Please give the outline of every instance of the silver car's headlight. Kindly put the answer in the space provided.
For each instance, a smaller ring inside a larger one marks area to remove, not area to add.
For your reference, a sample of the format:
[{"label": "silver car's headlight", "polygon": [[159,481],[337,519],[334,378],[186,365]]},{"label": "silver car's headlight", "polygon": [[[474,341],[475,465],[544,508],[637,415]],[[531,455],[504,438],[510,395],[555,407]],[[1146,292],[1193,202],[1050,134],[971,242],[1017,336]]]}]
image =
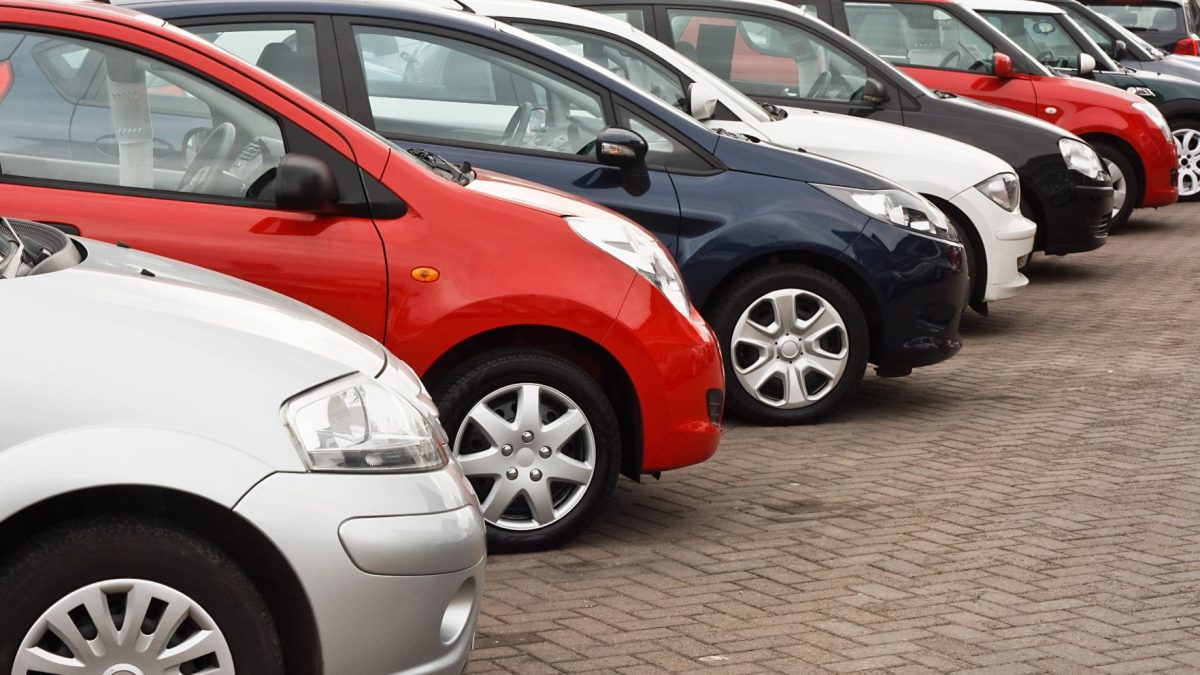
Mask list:
[{"label": "silver car's headlight", "polygon": [[443,436],[434,427],[438,423],[395,391],[360,373],[340,379],[299,395],[285,403],[283,409],[284,420],[307,467],[312,471],[410,472],[434,470],[445,466],[448,460]]},{"label": "silver car's headlight", "polygon": [[868,190],[812,183],[813,186],[849,206],[873,218],[923,234],[954,242],[958,242],[958,237],[945,215],[929,201],[908,191],[895,189]]},{"label": "silver car's headlight", "polygon": [[1079,140],[1071,138],[1061,138],[1059,142],[1060,152],[1069,169],[1074,170],[1089,178],[1094,179],[1098,178],[1104,171],[1101,159],[1091,146]]},{"label": "silver car's headlight", "polygon": [[1174,143],[1173,135],[1165,118],[1159,109],[1150,103],[1142,102],[1133,102],[1132,107],[1148,116],[1151,120],[1160,130],[1168,142]]},{"label": "silver car's headlight", "polygon": [[657,239],[632,223],[618,218],[568,217],[563,218],[574,232],[592,244],[624,263],[657,288],[682,315],[689,316],[690,302],[679,269],[670,255]]},{"label": "silver car's headlight", "polygon": [[1020,207],[1020,194],[1019,179],[1014,173],[1005,173],[998,174],[979,183],[975,187],[992,201],[1005,210],[1014,212]]}]

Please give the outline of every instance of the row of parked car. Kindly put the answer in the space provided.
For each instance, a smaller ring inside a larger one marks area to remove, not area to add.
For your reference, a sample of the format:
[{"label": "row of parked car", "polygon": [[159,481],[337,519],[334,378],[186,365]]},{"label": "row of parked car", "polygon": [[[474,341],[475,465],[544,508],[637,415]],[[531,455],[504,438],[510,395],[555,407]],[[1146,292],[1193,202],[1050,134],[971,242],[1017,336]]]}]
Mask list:
[{"label": "row of parked car", "polygon": [[[2,0],[0,13],[0,205],[0,301],[13,322],[0,404],[0,596],[14,599],[0,616],[0,667],[17,673],[284,672],[460,672],[467,659],[482,591],[485,535],[492,550],[533,550],[563,544],[594,522],[622,474],[634,479],[707,460],[717,449],[725,409],[751,424],[810,424],[835,413],[872,365],[880,376],[901,376],[957,354],[962,311],[1015,296],[1029,281],[1019,270],[1036,251],[1059,255],[1094,250],[1137,209],[1200,195],[1200,73],[1190,0],[1084,4],[1069,0],[806,0],[569,0],[556,4],[507,0],[353,3],[334,0],[182,0],[125,4]],[[1170,55],[1145,40],[1165,30],[1172,16]]]}]

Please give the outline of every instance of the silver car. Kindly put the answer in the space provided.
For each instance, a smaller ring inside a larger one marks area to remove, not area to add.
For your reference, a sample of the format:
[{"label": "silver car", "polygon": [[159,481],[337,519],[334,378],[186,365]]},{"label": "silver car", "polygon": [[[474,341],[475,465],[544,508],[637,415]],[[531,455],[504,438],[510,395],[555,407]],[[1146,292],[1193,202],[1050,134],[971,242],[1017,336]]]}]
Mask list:
[{"label": "silver car", "polygon": [[0,672],[102,675],[331,673],[337,675],[400,673],[460,673],[467,664],[483,588],[485,530],[477,502],[447,446],[429,396],[413,373],[376,342],[333,319],[275,293],[187,265],[66,235],[45,226],[0,219],[0,613]]}]

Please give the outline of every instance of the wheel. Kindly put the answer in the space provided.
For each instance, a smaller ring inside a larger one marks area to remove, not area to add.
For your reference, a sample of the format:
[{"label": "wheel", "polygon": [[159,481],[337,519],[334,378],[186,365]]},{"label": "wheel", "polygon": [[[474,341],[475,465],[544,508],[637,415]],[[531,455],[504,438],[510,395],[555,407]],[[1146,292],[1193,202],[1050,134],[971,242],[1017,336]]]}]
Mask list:
[{"label": "wheel", "polygon": [[727,403],[733,414],[756,424],[775,425],[806,424],[825,418],[844,404],[863,376],[869,351],[867,324],[862,309],[851,293],[833,278],[817,270],[798,264],[776,264],[742,277],[727,285],[713,303],[712,322],[722,348],[727,376]]},{"label": "wheel", "polygon": [[1178,181],[1179,197],[1181,201],[1193,201],[1200,200],[1200,119],[1192,118],[1173,119],[1170,125],[1173,133],[1180,165]]},{"label": "wheel", "polygon": [[1093,146],[1103,162],[1105,169],[1113,180],[1114,196],[1114,205],[1108,232],[1114,232],[1125,224],[1136,205],[1142,191],[1134,166],[1125,154],[1114,146],[1103,142],[1092,142]]},{"label": "wheel", "polygon": [[983,289],[976,290],[976,283],[980,280],[976,272],[977,268],[977,260],[974,245],[966,227],[962,225],[952,216],[947,212],[947,218],[957,234],[958,240],[962,245],[964,249],[965,269],[968,281],[964,304],[970,306],[981,314],[986,314],[987,304],[983,302]]},{"label": "wheel", "polygon": [[607,395],[590,375],[569,361],[548,353],[529,350],[508,350],[488,354],[466,363],[440,381],[434,390],[447,429],[453,434],[453,448],[479,499],[487,525],[489,548],[495,551],[532,551],[560,546],[586,530],[597,518],[613,493],[620,468],[621,442],[617,419]]},{"label": "wheel", "polygon": [[17,675],[79,673],[102,675],[159,675],[186,673],[240,674],[283,674],[282,652],[271,614],[253,584],[232,559],[202,538],[162,522],[124,516],[68,523],[38,537],[37,541],[9,557],[0,568],[0,594],[6,605],[0,615],[0,671]]}]

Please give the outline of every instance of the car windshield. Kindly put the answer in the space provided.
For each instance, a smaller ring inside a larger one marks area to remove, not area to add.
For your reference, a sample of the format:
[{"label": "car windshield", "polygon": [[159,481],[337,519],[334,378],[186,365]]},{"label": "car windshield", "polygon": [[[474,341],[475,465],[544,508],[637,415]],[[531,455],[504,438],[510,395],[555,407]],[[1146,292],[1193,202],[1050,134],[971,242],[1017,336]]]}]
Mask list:
[{"label": "car windshield", "polygon": [[[1091,51],[1090,46],[1082,43],[1067,29],[1065,16],[1053,14],[995,12],[991,11],[979,11],[980,15],[1040,62],[1048,67],[1075,70],[1079,68],[1080,54]],[[1106,71],[1118,71],[1118,67],[1105,56],[1098,64],[1099,69]]]},{"label": "car windshield", "polygon": [[1167,55],[1165,51],[1151,44],[1143,38],[1126,29],[1110,17],[1101,15],[1101,19],[1109,24],[1116,31],[1122,40],[1124,40],[1131,45],[1135,45],[1151,55],[1156,60],[1162,60]]},{"label": "car windshield", "polygon": [[1185,12],[1181,5],[1165,2],[1137,2],[1122,4],[1097,4],[1092,6],[1095,11],[1112,19],[1125,28],[1136,33],[1152,32],[1175,33],[1187,33]]}]

